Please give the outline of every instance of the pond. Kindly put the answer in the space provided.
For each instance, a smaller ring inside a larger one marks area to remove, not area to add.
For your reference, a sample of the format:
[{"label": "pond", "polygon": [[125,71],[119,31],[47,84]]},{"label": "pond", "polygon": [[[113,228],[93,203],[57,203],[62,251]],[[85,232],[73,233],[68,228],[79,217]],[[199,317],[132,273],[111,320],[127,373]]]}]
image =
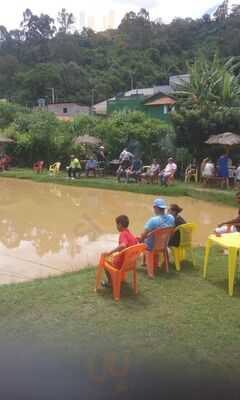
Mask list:
[{"label": "pond", "polygon": [[[130,228],[135,234],[139,235],[143,229],[144,223],[152,214],[152,201],[156,196],[104,190],[81,188],[31,182],[4,178],[0,180],[0,216],[0,283],[11,283],[46,277],[72,271],[77,271],[88,266],[96,265],[100,253],[115,246],[117,239],[117,235],[114,218],[120,214],[128,214],[131,224]],[[185,209],[182,214],[187,221],[192,221],[198,223],[198,229],[194,238],[194,245],[203,245],[208,235],[218,223],[224,220],[233,218],[237,212],[234,208],[193,199],[186,197],[164,197],[168,204],[176,202]]]}]

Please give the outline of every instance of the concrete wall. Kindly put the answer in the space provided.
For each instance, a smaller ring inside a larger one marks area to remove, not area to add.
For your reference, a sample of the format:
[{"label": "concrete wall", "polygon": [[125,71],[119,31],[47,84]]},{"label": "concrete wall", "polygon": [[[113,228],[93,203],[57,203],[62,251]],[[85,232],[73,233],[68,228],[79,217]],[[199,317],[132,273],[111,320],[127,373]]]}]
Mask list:
[{"label": "concrete wall", "polygon": [[[82,106],[75,103],[59,103],[57,104],[50,104],[46,107],[47,111],[55,113],[58,116],[64,116],[68,117],[75,116],[79,114],[90,114],[90,108],[86,106]],[[66,111],[68,112],[64,112],[64,110]]]}]

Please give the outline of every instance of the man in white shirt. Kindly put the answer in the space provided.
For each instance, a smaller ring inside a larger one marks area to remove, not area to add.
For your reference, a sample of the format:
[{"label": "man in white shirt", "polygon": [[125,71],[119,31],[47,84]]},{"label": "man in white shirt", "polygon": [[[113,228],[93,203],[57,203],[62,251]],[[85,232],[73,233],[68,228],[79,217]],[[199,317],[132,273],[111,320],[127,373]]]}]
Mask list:
[{"label": "man in white shirt", "polygon": [[236,183],[239,187],[240,183],[240,165],[239,163],[235,173],[235,185]]},{"label": "man in white shirt", "polygon": [[205,177],[213,177],[215,173],[215,167],[213,163],[209,158],[205,165],[202,172],[202,176]]},{"label": "man in white shirt", "polygon": [[160,172],[159,177],[160,177],[160,181],[161,185],[163,185],[167,186],[169,178],[174,177],[174,176],[177,170],[177,166],[173,159],[174,158],[169,158],[166,166],[163,171]]},{"label": "man in white shirt", "polygon": [[121,153],[119,157],[120,164],[124,167],[126,168],[130,166],[131,164],[132,158],[133,160],[134,155],[127,150],[127,148],[125,148]]}]

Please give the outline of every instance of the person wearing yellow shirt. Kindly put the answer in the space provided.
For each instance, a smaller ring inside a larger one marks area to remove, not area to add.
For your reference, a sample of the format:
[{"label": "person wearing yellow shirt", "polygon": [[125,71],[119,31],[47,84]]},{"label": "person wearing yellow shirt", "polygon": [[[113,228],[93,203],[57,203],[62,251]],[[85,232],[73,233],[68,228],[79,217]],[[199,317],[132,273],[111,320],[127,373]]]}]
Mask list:
[{"label": "person wearing yellow shirt", "polygon": [[74,156],[76,155],[71,155],[70,158],[70,164],[68,168],[68,174],[69,178],[75,179],[76,178],[76,174],[80,172],[81,170],[81,166],[80,162],[77,157]]}]

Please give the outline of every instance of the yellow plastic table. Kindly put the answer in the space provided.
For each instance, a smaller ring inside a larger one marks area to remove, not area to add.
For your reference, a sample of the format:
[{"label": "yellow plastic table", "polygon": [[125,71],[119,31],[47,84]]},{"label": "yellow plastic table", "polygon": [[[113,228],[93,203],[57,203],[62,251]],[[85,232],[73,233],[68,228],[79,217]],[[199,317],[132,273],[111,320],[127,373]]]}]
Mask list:
[{"label": "yellow plastic table", "polygon": [[234,287],[234,281],[236,269],[237,259],[237,254],[240,248],[240,235],[239,231],[234,233],[229,233],[220,235],[222,236],[217,236],[213,234],[209,236],[206,244],[204,264],[204,268],[203,275],[206,280],[207,275],[208,265],[208,261],[210,249],[212,245],[218,245],[228,250],[228,287],[229,295],[232,296]]}]

